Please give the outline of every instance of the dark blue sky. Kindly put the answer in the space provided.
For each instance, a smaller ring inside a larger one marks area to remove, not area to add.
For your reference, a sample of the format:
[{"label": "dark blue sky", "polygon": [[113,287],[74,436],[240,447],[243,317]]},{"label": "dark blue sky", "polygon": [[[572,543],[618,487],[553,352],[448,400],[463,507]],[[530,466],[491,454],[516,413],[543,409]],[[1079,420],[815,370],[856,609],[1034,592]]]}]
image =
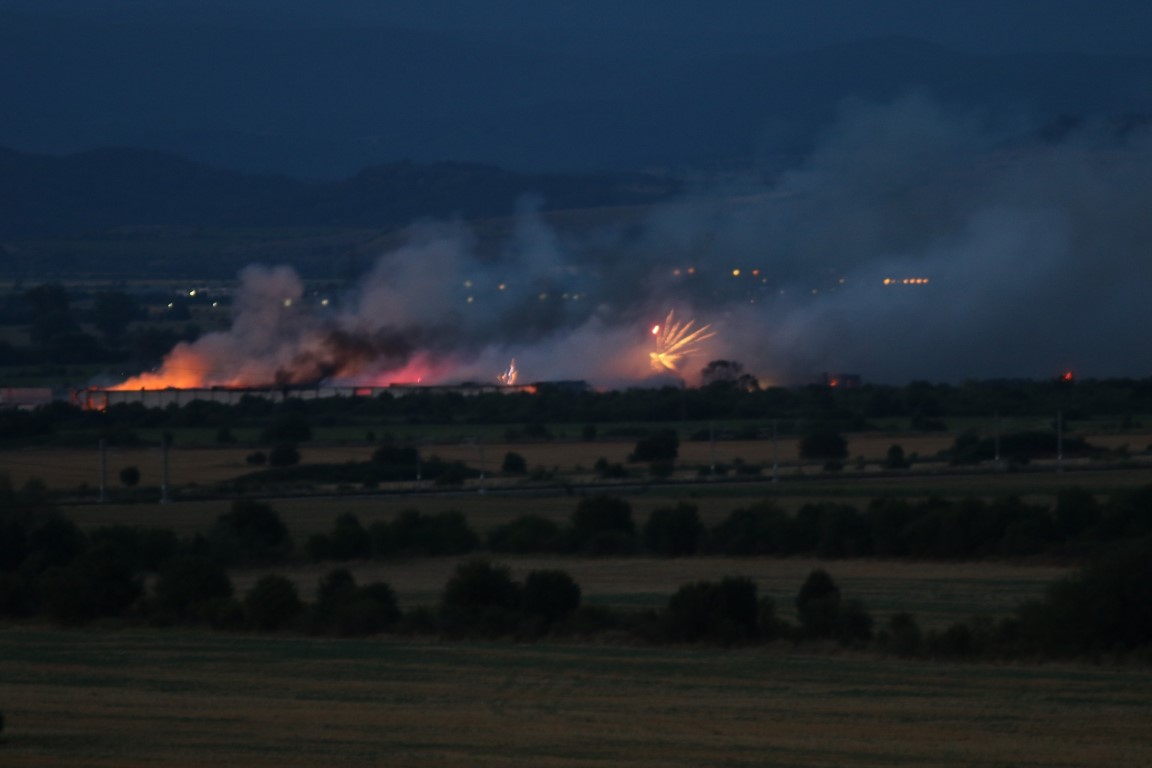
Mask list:
[{"label": "dark blue sky", "polygon": [[405,26],[497,40],[596,51],[629,47],[671,51],[689,44],[701,52],[727,53],[751,49],[796,50],[874,36],[910,36],[974,53],[1056,51],[1117,54],[1143,54],[1152,31],[1152,3],[1140,0],[967,0],[958,3],[927,0],[665,0],[584,0],[578,3],[565,0],[388,0],[333,0],[83,0],[0,0],[0,9],[94,17],[129,17],[146,21],[233,23],[266,26],[366,23]]}]

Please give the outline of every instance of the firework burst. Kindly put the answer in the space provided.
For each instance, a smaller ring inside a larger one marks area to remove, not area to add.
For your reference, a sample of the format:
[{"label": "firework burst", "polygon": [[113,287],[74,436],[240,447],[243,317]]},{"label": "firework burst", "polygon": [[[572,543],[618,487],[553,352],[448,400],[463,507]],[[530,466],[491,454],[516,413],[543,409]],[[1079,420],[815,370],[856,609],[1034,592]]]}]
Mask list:
[{"label": "firework burst", "polygon": [[519,372],[514,357],[506,370],[497,376],[497,380],[504,385],[511,386],[515,385],[517,377]]},{"label": "firework burst", "polygon": [[650,353],[650,361],[652,369],[660,373],[677,372],[684,362],[686,358],[699,351],[699,343],[716,336],[709,324],[694,329],[694,321],[690,320],[684,323],[675,322],[674,313],[670,311],[663,325],[655,325],[652,330],[656,344],[655,351]]}]

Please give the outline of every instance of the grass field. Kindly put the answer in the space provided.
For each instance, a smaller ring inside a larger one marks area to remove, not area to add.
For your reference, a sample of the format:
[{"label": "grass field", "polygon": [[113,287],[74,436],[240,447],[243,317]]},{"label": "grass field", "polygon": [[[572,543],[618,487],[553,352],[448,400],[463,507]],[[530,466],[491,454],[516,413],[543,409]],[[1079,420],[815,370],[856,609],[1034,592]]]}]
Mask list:
[{"label": "grass field", "polygon": [[0,764],[16,767],[133,768],[140,766],[573,766],[921,766],[954,767],[1083,766],[1126,768],[1152,764],[1152,671],[1145,669],[1049,665],[936,664],[846,655],[797,655],[777,648],[733,651],[554,645],[524,646],[328,640],[166,632],[63,632],[10,629],[0,631],[0,702],[7,719]]}]

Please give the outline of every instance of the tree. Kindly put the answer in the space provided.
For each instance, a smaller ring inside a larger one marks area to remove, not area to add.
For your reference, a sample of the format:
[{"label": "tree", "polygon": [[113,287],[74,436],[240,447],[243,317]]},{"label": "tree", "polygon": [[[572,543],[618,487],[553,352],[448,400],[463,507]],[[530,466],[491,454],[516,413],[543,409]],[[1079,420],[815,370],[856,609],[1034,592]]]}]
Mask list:
[{"label": "tree", "polygon": [[119,473],[120,482],[125,486],[131,488],[137,486],[141,478],[141,474],[138,468],[134,466],[129,466],[121,469]]},{"label": "tree", "polygon": [[300,455],[298,450],[294,444],[280,444],[271,449],[267,457],[268,464],[273,467],[285,467],[294,466],[300,462]]},{"label": "tree", "polygon": [[490,635],[510,632],[519,620],[520,590],[512,579],[508,568],[494,565],[486,560],[474,560],[458,566],[445,588],[441,602],[441,616],[445,629],[456,634],[471,634]]},{"label": "tree", "polygon": [[898,444],[893,444],[888,450],[886,456],[885,467],[889,469],[900,469],[907,468],[910,464],[905,455],[903,448]]},{"label": "tree", "polygon": [[660,508],[653,510],[643,528],[643,538],[646,549],[650,552],[673,557],[691,555],[698,551],[704,532],[704,528],[695,505],[681,503],[673,508]]},{"label": "tree", "polygon": [[233,586],[224,568],[217,563],[205,557],[190,557],[170,561],[161,571],[155,586],[156,608],[161,615],[176,619],[204,620],[209,616],[212,603],[230,598],[233,593]]},{"label": "tree", "polygon": [[669,429],[660,429],[653,434],[638,440],[633,453],[629,455],[629,461],[636,462],[674,461],[678,457],[679,439],[675,430]]},{"label": "tree", "polygon": [[847,440],[840,433],[830,430],[817,430],[804,435],[801,439],[799,449],[801,458],[808,459],[829,461],[834,460],[842,460],[848,457]]},{"label": "tree", "polygon": [[343,561],[366,558],[370,556],[372,551],[372,542],[370,534],[362,525],[357,517],[351,513],[344,513],[336,518],[329,543],[329,554],[332,559]]},{"label": "tree", "polygon": [[592,496],[581,500],[572,516],[572,538],[576,549],[595,554],[628,552],[634,548],[636,531],[630,504],[625,500],[608,496]]},{"label": "tree", "polygon": [[551,624],[574,612],[581,604],[581,588],[568,573],[558,570],[531,571],[527,576],[522,589],[522,610],[530,617],[539,617],[547,624]]},{"label": "tree", "polygon": [[834,632],[839,619],[841,597],[839,588],[828,574],[822,568],[811,572],[803,584],[796,598],[795,603],[802,630],[808,636],[817,638],[830,637]]},{"label": "tree", "polygon": [[523,456],[518,453],[512,452],[507,452],[502,463],[502,471],[506,474],[511,474],[522,475],[527,473],[527,463]]},{"label": "tree", "polygon": [[230,511],[219,516],[209,534],[209,539],[217,556],[227,562],[271,562],[285,557],[291,549],[291,540],[288,530],[274,509],[266,503],[248,499],[238,499],[233,502]]},{"label": "tree", "polygon": [[264,429],[261,438],[261,442],[276,444],[293,444],[309,441],[312,437],[312,430],[305,417],[301,414],[289,413],[278,417]]},{"label": "tree", "polygon": [[95,298],[93,313],[93,323],[103,336],[106,343],[114,346],[119,345],[129,324],[140,315],[140,307],[134,298],[120,291],[98,293]]},{"label": "tree", "polygon": [[290,626],[303,609],[303,605],[293,582],[282,576],[275,574],[269,574],[259,579],[247,596],[244,604],[251,625],[261,631],[270,631]]},{"label": "tree", "polygon": [[669,636],[674,640],[691,642],[705,640],[727,644],[755,638],[758,634],[761,605],[757,599],[757,586],[747,577],[727,577],[717,583],[703,581],[684,585],[670,598],[665,619]]}]

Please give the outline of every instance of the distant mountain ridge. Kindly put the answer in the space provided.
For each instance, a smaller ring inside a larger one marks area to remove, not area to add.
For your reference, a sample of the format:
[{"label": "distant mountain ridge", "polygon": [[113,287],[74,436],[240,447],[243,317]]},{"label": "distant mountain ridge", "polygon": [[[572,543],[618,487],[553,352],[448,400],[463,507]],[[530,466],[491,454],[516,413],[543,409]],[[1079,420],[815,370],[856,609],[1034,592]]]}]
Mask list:
[{"label": "distant mountain ridge", "polygon": [[699,56],[690,48],[660,57],[540,49],[391,26],[263,29],[66,20],[0,12],[0,145],[60,154],[97,146],[134,146],[167,151],[216,166],[313,178],[340,178],[364,167],[408,158],[415,162],[451,160],[525,170],[609,170],[726,168],[775,154],[801,153],[846,99],[885,100],[916,91],[961,107],[1017,112],[1043,124],[1062,114],[1095,115],[1145,111],[1152,57],[1064,54],[974,55],[905,37],[870,39],[812,50]]},{"label": "distant mountain ridge", "polygon": [[525,195],[535,196],[543,210],[645,204],[669,198],[680,189],[674,180],[643,174],[523,174],[477,164],[451,163],[420,164],[404,162],[370,167],[348,179],[326,182],[301,180],[282,175],[254,174],[218,169],[167,153],[123,148],[94,150],[66,156],[41,155],[0,148],[0,236],[60,235],[144,225],[194,226],[211,228],[274,227],[394,228],[424,217],[489,217],[511,215]]}]

